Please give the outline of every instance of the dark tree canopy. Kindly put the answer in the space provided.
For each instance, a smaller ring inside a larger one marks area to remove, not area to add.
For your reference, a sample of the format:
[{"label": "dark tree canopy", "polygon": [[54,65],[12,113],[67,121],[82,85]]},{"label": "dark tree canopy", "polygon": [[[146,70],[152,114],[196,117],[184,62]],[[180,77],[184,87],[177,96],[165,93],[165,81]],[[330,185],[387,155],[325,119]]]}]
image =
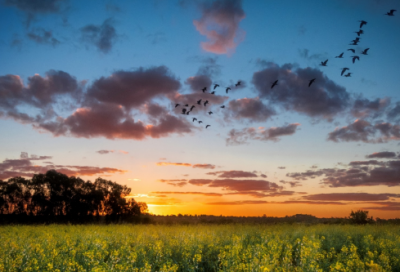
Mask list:
[{"label": "dark tree canopy", "polygon": [[52,218],[68,217],[69,218],[89,218],[105,216],[114,220],[126,216],[133,216],[140,215],[141,209],[147,204],[143,203],[138,204],[133,198],[124,198],[132,191],[128,187],[98,177],[94,182],[89,181],[85,181],[78,177],[73,176],[69,177],[54,170],[50,170],[45,174],[38,174],[33,176],[31,180],[20,177],[11,178],[7,181],[0,181],[0,215],[27,216],[31,217]]}]

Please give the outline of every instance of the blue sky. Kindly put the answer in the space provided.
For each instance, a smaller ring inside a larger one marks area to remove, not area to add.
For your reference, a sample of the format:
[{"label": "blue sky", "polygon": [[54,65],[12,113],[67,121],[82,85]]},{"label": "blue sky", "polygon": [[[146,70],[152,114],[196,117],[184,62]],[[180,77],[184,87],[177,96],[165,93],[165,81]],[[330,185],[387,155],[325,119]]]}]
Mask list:
[{"label": "blue sky", "polygon": [[[132,187],[136,200],[148,202],[153,213],[195,213],[247,215],[307,213],[323,216],[328,206],[331,216],[346,216],[351,209],[370,208],[372,215],[386,218],[394,217],[400,208],[400,177],[397,173],[400,111],[397,79],[400,68],[400,15],[384,16],[390,9],[400,9],[398,1],[223,1],[87,1],[48,0],[44,1],[2,0],[0,6],[0,100],[0,179],[5,180],[14,175],[30,176],[54,168],[69,175],[78,175],[91,180],[101,176]],[[366,20],[358,45],[349,45],[360,28],[360,20]],[[198,86],[212,87],[217,82],[216,95],[204,94]],[[180,114],[185,103],[197,106],[189,116]],[[197,99],[211,100],[207,110],[196,104]],[[342,67],[350,67],[351,77],[340,76]],[[21,156],[21,152],[43,156],[43,160]],[[204,34],[214,30],[216,39],[212,40]],[[351,63],[352,55],[359,55],[361,60]],[[306,86],[311,78],[317,78],[311,87]],[[319,65],[328,58],[327,68]],[[370,48],[367,55],[360,54],[365,48]],[[344,59],[334,58],[344,51]],[[233,88],[227,96],[225,87]],[[194,117],[204,123],[191,122]],[[235,87],[236,81],[242,81],[241,86]],[[276,79],[279,85],[270,88]],[[221,195],[209,196],[210,191]]]}]

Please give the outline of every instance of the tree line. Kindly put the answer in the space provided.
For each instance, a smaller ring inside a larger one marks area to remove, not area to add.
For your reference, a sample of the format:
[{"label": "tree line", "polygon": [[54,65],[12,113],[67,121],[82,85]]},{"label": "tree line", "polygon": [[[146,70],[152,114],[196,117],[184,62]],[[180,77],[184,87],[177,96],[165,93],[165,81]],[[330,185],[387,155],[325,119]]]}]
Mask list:
[{"label": "tree line", "polygon": [[126,218],[139,216],[143,212],[147,211],[147,204],[142,202],[137,202],[132,198],[125,198],[130,194],[131,189],[127,187],[105,179],[98,178],[93,182],[89,181],[85,181],[78,177],[73,176],[69,177],[54,170],[50,170],[44,174],[36,174],[30,179],[26,179],[22,177],[17,177],[11,178],[7,181],[0,181],[0,216],[3,222],[10,223],[16,222],[20,223],[29,222],[41,223],[42,222],[72,222],[76,223],[97,221],[116,222]]}]

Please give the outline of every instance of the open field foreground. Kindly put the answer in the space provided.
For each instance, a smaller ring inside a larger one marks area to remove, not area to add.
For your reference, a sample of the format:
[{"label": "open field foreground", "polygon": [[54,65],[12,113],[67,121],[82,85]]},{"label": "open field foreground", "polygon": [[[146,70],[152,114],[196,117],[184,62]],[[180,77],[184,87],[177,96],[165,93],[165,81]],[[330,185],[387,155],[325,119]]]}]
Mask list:
[{"label": "open field foreground", "polygon": [[96,225],[82,226],[61,225],[39,226],[0,226],[0,271],[7,271],[400,271],[400,228],[396,226],[327,226],[321,225],[309,226],[279,225],[271,226],[230,224],[214,226],[207,225],[189,226],[123,225],[114,225],[100,226]]}]

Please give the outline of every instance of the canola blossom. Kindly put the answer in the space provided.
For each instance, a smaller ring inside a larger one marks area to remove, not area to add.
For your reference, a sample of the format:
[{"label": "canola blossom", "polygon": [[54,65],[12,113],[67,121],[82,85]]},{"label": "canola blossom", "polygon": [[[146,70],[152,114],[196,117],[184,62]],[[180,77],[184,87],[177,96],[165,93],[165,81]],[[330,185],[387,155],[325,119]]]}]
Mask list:
[{"label": "canola blossom", "polygon": [[241,225],[237,224],[215,225],[170,226],[156,225],[75,225],[23,226],[0,226],[0,271],[400,271],[400,228],[396,226],[361,226],[315,225],[311,226],[299,225]]}]

